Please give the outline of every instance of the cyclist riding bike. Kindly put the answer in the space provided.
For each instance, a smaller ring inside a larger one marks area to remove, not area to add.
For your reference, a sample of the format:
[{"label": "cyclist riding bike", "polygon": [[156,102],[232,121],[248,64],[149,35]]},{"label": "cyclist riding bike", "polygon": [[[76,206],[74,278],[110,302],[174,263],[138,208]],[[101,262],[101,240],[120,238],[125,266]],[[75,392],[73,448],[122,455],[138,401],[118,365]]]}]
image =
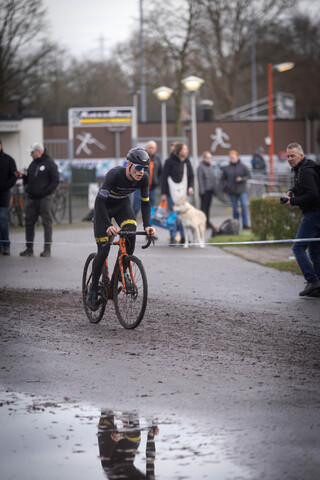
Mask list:
[{"label": "cyclist riding bike", "polygon": [[[154,228],[150,226],[149,178],[148,169],[150,159],[147,152],[141,148],[132,148],[127,155],[128,162],[126,167],[119,166],[115,167],[108,171],[96,197],[94,209],[94,233],[97,246],[97,254],[93,262],[92,274],[92,282],[88,291],[86,302],[90,309],[96,310],[98,302],[98,288],[99,280],[104,263],[110,251],[110,245],[106,245],[110,236],[117,235],[119,229],[111,223],[113,217],[121,229],[135,232],[137,227],[136,217],[133,211],[129,195],[137,189],[141,189],[141,208],[143,224],[144,229],[148,236],[154,237],[156,232]],[[132,255],[135,248],[135,236],[133,235],[126,242],[127,254]]]}]

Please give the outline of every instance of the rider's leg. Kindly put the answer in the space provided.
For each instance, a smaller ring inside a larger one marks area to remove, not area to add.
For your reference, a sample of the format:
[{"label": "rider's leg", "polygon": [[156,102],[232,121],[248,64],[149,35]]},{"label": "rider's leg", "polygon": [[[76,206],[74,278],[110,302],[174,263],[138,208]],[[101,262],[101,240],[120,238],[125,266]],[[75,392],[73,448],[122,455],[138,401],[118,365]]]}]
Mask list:
[{"label": "rider's leg", "polygon": [[[114,217],[121,230],[125,230],[135,232],[137,228],[137,224],[135,215],[129,199],[123,201],[122,206],[118,210],[114,215]],[[134,253],[135,245],[135,241],[136,237],[133,235],[126,239],[126,245],[127,252],[130,256]]]},{"label": "rider's leg", "polygon": [[97,254],[93,261],[92,268],[92,284],[91,282],[92,287],[91,287],[93,291],[97,292],[98,288],[99,279],[101,274],[104,262],[108,255],[110,250],[110,246],[105,247],[105,243],[103,244],[99,244],[98,242],[97,247]]}]

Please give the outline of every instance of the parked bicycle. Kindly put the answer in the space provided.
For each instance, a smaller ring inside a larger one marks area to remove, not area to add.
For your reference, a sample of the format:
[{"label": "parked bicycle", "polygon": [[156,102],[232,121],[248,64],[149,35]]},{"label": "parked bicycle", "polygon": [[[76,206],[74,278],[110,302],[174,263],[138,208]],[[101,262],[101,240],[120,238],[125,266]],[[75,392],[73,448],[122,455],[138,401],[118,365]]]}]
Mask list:
[{"label": "parked bicycle", "polygon": [[60,224],[63,220],[65,216],[66,212],[67,204],[67,186],[62,182],[60,182],[60,183],[57,187],[53,195],[52,206],[52,212],[54,220],[57,224]]},{"label": "parked bicycle", "polygon": [[[134,329],[140,324],[144,316],[147,304],[148,290],[147,277],[141,260],[134,255],[128,255],[126,248],[126,239],[133,235],[147,235],[145,231],[136,232],[118,231],[119,240],[114,241],[115,236],[110,237],[106,245],[115,245],[119,247],[118,256],[110,279],[109,271],[108,258],[106,258],[101,274],[98,289],[98,307],[96,311],[91,310],[86,303],[87,294],[92,278],[92,264],[97,253],[91,253],[88,257],[84,266],[82,282],[82,297],[85,311],[88,318],[91,323],[98,323],[103,317],[108,300],[113,300],[116,314],[119,321],[122,326],[127,329]],[[148,237],[146,244],[142,246],[142,250],[148,248],[152,242],[154,242],[153,238]]]},{"label": "parked bicycle", "polygon": [[8,219],[10,226],[15,227],[20,226],[24,226],[25,222],[24,198],[24,188],[22,184],[18,181],[11,189],[11,195],[10,202],[8,210]]}]

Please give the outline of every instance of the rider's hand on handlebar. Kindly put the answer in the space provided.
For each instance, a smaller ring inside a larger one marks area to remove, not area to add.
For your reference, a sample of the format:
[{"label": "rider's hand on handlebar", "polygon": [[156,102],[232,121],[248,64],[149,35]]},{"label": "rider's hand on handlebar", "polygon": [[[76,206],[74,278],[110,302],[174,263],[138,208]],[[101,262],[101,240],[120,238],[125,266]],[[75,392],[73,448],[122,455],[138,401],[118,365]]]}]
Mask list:
[{"label": "rider's hand on handlebar", "polygon": [[117,235],[119,230],[118,228],[112,225],[106,230],[106,232],[108,236]]},{"label": "rider's hand on handlebar", "polygon": [[145,231],[149,237],[154,237],[156,234],[156,232],[154,228],[152,227],[147,227],[146,226]]}]

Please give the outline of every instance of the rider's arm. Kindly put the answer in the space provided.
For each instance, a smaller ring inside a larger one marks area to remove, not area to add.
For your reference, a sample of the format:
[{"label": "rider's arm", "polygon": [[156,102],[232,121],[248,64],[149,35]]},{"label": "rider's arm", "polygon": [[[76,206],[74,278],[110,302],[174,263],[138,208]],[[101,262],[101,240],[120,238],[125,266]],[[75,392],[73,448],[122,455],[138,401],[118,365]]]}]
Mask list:
[{"label": "rider's arm", "polygon": [[102,225],[107,229],[112,226],[111,220],[109,217],[106,206],[105,201],[105,199],[98,194],[96,198],[94,210],[95,210],[95,221],[101,225]]},{"label": "rider's arm", "polygon": [[149,189],[149,176],[145,174],[142,179],[141,182],[141,209],[143,224],[144,229],[150,226],[150,210]]}]

